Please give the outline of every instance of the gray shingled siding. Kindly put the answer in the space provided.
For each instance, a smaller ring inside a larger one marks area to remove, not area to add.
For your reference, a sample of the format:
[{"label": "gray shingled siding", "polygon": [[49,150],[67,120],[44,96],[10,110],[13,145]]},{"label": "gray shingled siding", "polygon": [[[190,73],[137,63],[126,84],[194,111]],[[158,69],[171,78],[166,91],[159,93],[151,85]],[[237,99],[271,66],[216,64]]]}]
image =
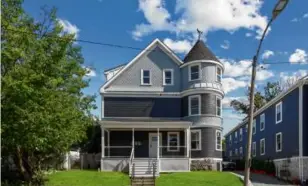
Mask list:
[{"label": "gray shingled siding", "polygon": [[[149,90],[153,89],[157,90],[158,89],[165,92],[180,92],[181,88],[180,69],[178,65],[166,54],[158,47],[155,48],[156,51],[151,51],[142,57],[131,66],[118,77],[114,81],[110,86],[111,89],[116,87],[120,87],[127,90],[130,89],[138,91],[138,87],[140,91],[140,89]],[[163,86],[163,69],[174,69],[174,86]],[[151,72],[151,80],[152,86],[141,86],[141,69],[150,70]]]},{"label": "gray shingled siding", "polygon": [[207,93],[205,94],[201,94],[201,114],[209,114],[216,115],[216,96],[215,94],[211,94]]},{"label": "gray shingled siding", "polygon": [[208,157],[215,158],[222,158],[222,151],[217,151],[216,148],[216,130],[220,130],[217,128],[208,127],[204,128],[193,128],[196,129],[200,129],[201,131],[201,150],[195,151],[192,150],[191,153],[191,158],[204,158]]},{"label": "gray shingled siding", "polygon": [[203,83],[208,82],[215,83],[216,81],[216,67],[217,65],[210,63],[203,63],[205,62],[201,63],[201,79],[199,80],[189,81],[189,73],[188,75],[189,69],[190,64],[186,66],[181,69],[182,81],[182,90],[186,90],[192,88],[193,88],[194,84],[199,83]]}]

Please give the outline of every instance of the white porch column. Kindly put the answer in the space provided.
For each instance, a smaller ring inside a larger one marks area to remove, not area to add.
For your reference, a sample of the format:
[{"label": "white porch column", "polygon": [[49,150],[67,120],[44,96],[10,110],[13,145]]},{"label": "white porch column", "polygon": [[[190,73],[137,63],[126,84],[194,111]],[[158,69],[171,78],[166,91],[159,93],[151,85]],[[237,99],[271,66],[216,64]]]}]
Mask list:
[{"label": "white porch column", "polygon": [[107,130],[107,134],[108,136],[107,137],[108,141],[107,139],[108,143],[107,142],[108,149],[108,157],[110,157],[110,130]]},{"label": "white porch column", "polygon": [[[133,127],[132,130],[132,147],[135,152],[135,136],[134,138],[135,131]],[[134,157],[134,151],[133,153],[133,159]]]},{"label": "white porch column", "polygon": [[103,126],[101,124],[101,172],[103,169],[103,159],[105,156],[105,132],[104,134],[105,131]]},{"label": "white porch column", "polygon": [[157,128],[157,159],[159,159],[160,151],[160,141],[159,128]]},{"label": "white porch column", "polygon": [[186,137],[185,135],[186,141],[186,154],[189,159],[190,155],[190,128],[187,128],[185,131],[185,133]]}]

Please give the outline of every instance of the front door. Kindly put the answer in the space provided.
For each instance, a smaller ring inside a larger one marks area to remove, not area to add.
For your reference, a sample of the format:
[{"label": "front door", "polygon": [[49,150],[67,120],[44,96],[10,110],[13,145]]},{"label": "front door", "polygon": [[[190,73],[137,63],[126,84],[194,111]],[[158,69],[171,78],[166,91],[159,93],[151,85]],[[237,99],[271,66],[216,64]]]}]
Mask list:
[{"label": "front door", "polygon": [[[149,133],[149,157],[152,158],[157,158],[157,154],[158,140],[157,140],[158,138],[157,133]],[[161,147],[162,137],[161,139],[161,134],[159,134],[160,144]]]}]

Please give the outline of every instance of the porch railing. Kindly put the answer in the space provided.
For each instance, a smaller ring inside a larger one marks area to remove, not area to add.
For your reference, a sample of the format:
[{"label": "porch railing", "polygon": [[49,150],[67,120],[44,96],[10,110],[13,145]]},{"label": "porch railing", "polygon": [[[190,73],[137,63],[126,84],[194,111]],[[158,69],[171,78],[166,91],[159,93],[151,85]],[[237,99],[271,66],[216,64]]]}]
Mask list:
[{"label": "porch railing", "polygon": [[129,165],[129,171],[131,178],[131,182],[133,180],[134,176],[134,175],[135,169],[134,171],[135,167],[135,166],[133,162],[134,156],[134,147],[132,147],[130,156]]},{"label": "porch railing", "polygon": [[191,152],[187,151],[187,146],[160,146],[159,149],[159,158],[188,158],[190,157],[190,153]]},{"label": "porch railing", "polygon": [[125,158],[130,158],[132,147],[133,146],[105,146],[105,155],[104,157]]}]

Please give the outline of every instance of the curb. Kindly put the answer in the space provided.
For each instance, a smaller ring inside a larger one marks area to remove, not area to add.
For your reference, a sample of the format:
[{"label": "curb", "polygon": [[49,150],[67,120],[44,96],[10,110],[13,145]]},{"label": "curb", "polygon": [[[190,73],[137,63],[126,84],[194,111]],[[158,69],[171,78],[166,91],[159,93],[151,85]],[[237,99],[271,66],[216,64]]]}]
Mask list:
[{"label": "curb", "polygon": [[[231,172],[229,172],[229,173],[234,175],[240,178],[240,179],[244,184],[244,176],[242,176],[242,175]],[[253,185],[250,180],[249,181],[248,185],[250,186],[254,186]]]}]

